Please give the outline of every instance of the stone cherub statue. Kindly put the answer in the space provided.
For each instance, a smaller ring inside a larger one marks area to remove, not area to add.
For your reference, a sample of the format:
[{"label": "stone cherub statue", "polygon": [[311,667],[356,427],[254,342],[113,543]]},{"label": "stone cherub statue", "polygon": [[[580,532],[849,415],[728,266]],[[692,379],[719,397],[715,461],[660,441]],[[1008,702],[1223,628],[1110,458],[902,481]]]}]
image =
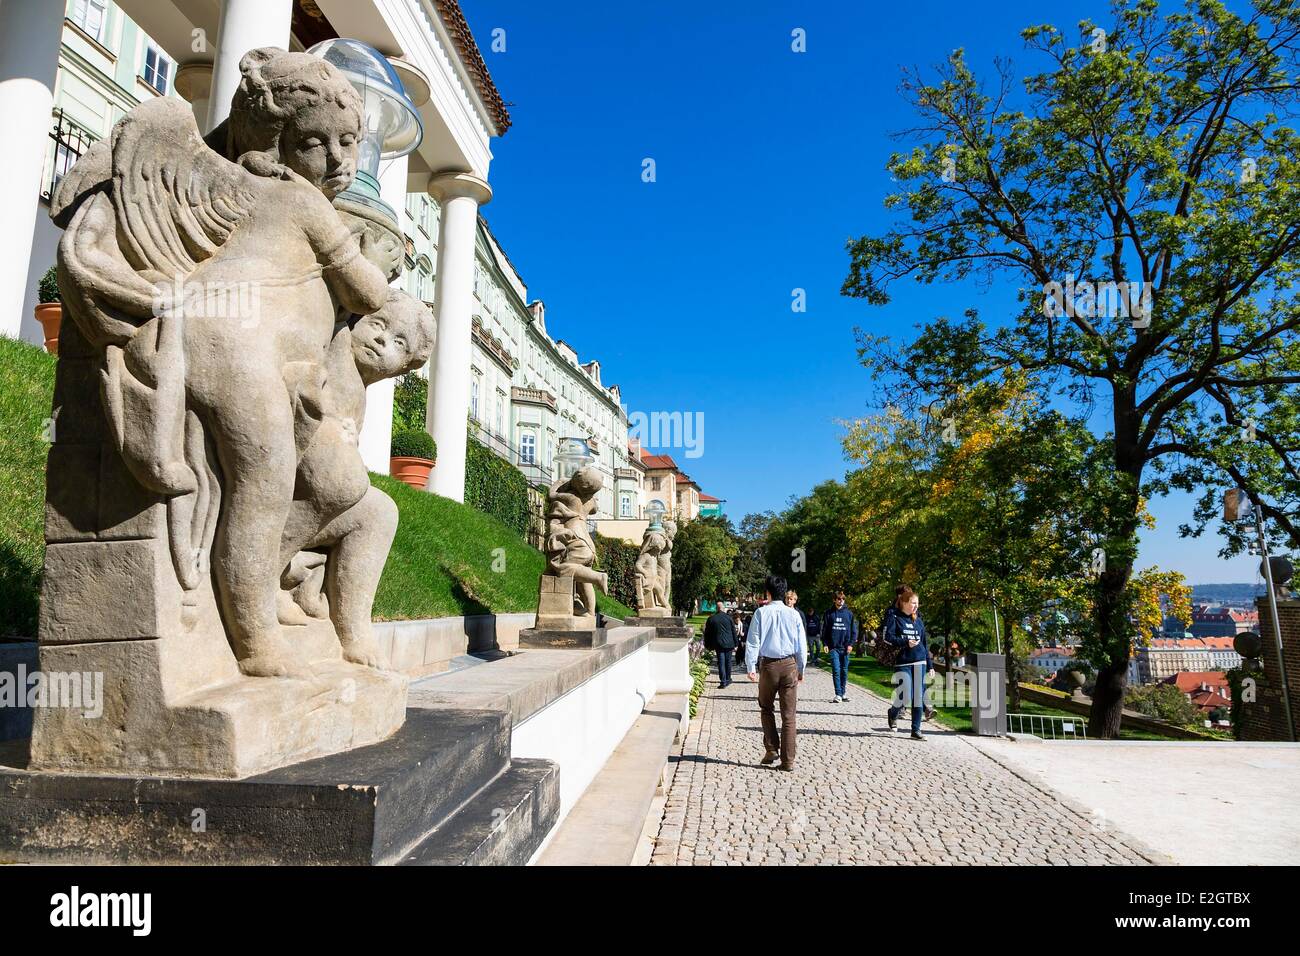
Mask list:
[{"label": "stone cherub statue", "polygon": [[370,484],[354,441],[364,410],[364,384],[417,367],[427,358],[433,335],[431,314],[395,297],[389,287],[393,252],[350,230],[331,202],[354,178],[363,118],[360,97],[333,66],[313,56],[266,48],[246,53],[229,118],[204,142],[185,103],[164,97],[138,106],[76,164],[57,189],[50,213],[67,230],[59,246],[59,281],[66,309],[90,348],[101,357],[102,396],[114,443],[132,476],[167,504],[167,528],[176,575],[188,594],[210,573],[229,641],[244,675],[269,677],[300,673],[305,664],[282,628],[282,583],[300,584],[303,549],[325,550],[324,573],[331,615],[348,661],[376,663],[369,627],[371,602],[396,525],[396,507]]},{"label": "stone cherub statue", "polygon": [[663,616],[668,615],[668,603],[660,567],[660,556],[669,545],[665,527],[657,523],[652,523],[646,529],[635,566],[639,615],[644,617]]},{"label": "stone cherub statue", "polygon": [[593,565],[596,555],[594,543],[587,528],[587,517],[597,509],[596,496],[603,484],[602,476],[595,467],[585,466],[566,479],[558,479],[550,485],[546,515],[548,524],[546,539],[547,572],[557,578],[572,577],[574,586],[572,614],[579,617],[593,617],[596,613],[596,590],[607,593],[608,578],[605,573],[594,570]]},{"label": "stone cherub statue", "polygon": [[103,719],[89,722],[65,708],[34,712],[30,764],[43,769],[236,778],[382,741],[405,722],[407,679],[381,668],[371,623],[373,598],[398,521],[395,504],[372,486],[357,448],[367,385],[423,365],[435,340],[434,318],[422,304],[388,286],[400,269],[400,247],[381,224],[339,210],[334,202],[355,177],[363,117],[361,100],[337,68],[315,56],[266,48],[246,53],[228,121],[201,139],[190,108],[176,98],[151,99],[130,112],[62,178],[51,200],[51,217],[65,231],[58,250],[58,276],[65,312],[53,405],[57,424],[46,473],[46,546],[38,637],[42,670],[104,672]]}]

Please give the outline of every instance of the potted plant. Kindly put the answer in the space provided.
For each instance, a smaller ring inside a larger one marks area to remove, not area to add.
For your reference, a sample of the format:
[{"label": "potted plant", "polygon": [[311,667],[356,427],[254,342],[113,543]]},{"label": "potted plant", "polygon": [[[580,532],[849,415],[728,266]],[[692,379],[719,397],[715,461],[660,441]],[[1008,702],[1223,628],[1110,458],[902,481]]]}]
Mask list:
[{"label": "potted plant", "polygon": [[62,316],[61,298],[57,282],[56,267],[51,266],[38,282],[38,302],[34,310],[35,318],[42,324],[45,349],[51,354],[57,355],[59,333]]},{"label": "potted plant", "polygon": [[390,472],[391,476],[421,490],[425,489],[430,473],[436,462],[436,444],[431,436],[422,429],[404,428],[393,432],[390,447]]}]

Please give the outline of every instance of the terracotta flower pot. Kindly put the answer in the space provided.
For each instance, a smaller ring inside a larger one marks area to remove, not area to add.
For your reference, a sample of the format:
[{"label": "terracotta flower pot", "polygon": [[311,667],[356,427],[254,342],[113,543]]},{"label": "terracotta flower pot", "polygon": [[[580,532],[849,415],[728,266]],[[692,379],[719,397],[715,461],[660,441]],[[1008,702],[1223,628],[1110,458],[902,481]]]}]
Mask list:
[{"label": "terracotta flower pot", "polygon": [[390,475],[395,478],[413,487],[421,490],[425,489],[431,471],[436,463],[432,460],[417,457],[395,456],[390,458]]},{"label": "terracotta flower pot", "polygon": [[58,302],[37,304],[34,310],[35,318],[42,324],[45,348],[51,354],[58,355],[58,341],[62,315],[62,305]]}]

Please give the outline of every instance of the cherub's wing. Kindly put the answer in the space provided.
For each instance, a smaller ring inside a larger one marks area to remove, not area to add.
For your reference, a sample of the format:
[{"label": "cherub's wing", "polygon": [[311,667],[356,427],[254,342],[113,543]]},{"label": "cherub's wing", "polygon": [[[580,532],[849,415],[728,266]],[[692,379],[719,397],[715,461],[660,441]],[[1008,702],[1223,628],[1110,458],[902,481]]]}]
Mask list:
[{"label": "cherub's wing", "polygon": [[252,175],[215,152],[202,141],[190,107],[176,98],[159,98],[140,105],[115,126],[112,138],[112,196],[122,252],[136,271],[154,280],[188,276],[195,266],[213,255],[256,202]]}]

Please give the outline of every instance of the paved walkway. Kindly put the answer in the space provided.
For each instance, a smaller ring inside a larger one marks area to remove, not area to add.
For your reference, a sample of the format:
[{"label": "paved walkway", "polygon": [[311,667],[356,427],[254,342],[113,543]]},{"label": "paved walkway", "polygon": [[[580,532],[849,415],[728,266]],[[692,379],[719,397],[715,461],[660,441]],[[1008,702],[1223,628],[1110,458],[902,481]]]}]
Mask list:
[{"label": "paved walkway", "polygon": [[676,762],[651,864],[718,865],[816,863],[873,864],[900,863],[1004,864],[1141,864],[1162,859],[1102,821],[1089,820],[1087,809],[1065,804],[1059,796],[1026,781],[955,734],[927,724],[927,742],[912,741],[906,730],[890,734],[885,720],[886,702],[851,684],[849,703],[831,704],[832,686],[829,672],[810,667],[800,688],[798,754],[794,773],[782,773],[759,765],[762,749],[756,685],[743,678],[721,692],[713,674]]},{"label": "paved walkway", "polygon": [[974,745],[1020,774],[1081,803],[1094,819],[1111,821],[1116,827],[1168,853],[1177,863],[1197,865],[1295,865],[1300,862],[1300,820],[1295,812],[1300,784],[1300,744],[1283,743],[1217,742],[1095,741],[1023,742],[980,737]]}]

